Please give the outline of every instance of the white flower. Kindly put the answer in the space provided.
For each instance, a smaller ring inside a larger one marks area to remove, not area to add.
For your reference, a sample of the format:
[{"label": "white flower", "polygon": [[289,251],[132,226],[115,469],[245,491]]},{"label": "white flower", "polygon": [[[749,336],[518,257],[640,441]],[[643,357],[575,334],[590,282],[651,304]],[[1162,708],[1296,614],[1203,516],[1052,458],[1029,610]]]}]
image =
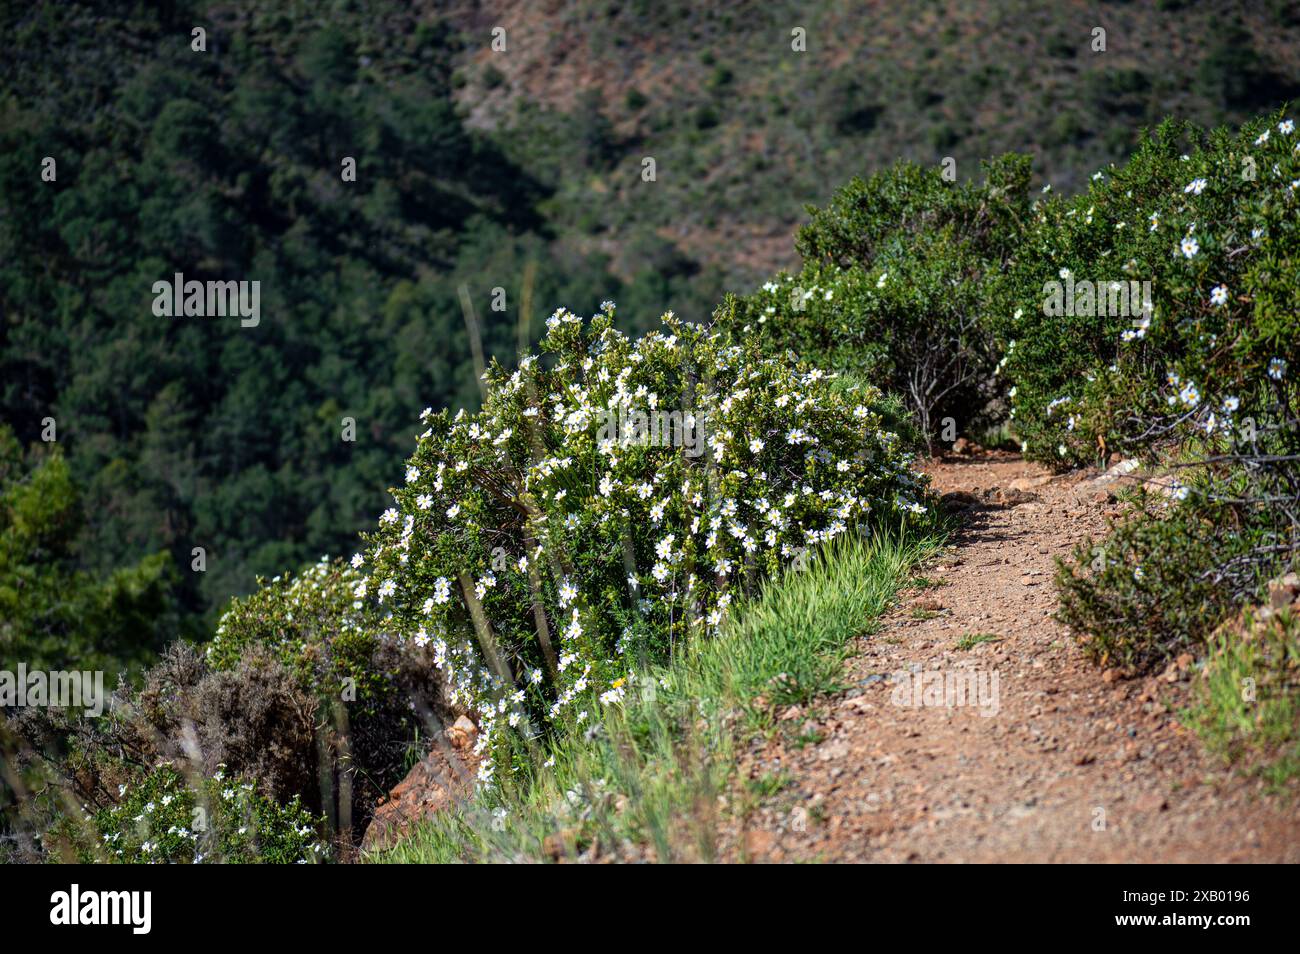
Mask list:
[{"label": "white flower", "polygon": [[1276,381],[1281,381],[1285,374],[1287,367],[1287,363],[1283,358],[1275,357],[1271,359],[1267,368],[1267,376]]},{"label": "white flower", "polygon": [[1280,122],[1277,128],[1284,135],[1290,135],[1294,130],[1294,124],[1292,120],[1287,119]]},{"label": "white flower", "polygon": [[1228,300],[1228,289],[1221,284],[1216,286],[1212,289],[1210,299],[1212,304],[1216,306],[1223,306]]},{"label": "white flower", "polygon": [[1198,252],[1200,247],[1198,242],[1194,237],[1188,236],[1182,239],[1180,246],[1183,255],[1189,259],[1193,258]]},{"label": "white flower", "polygon": [[1189,194],[1200,195],[1208,185],[1206,178],[1196,178],[1185,187],[1184,192]]},{"label": "white flower", "polygon": [[763,450],[765,445],[761,439],[755,438],[749,442],[749,448],[752,453],[757,454]]},{"label": "white flower", "polygon": [[450,581],[444,577],[440,577],[435,580],[434,594],[432,598],[436,604],[441,605],[448,603],[450,599]]}]

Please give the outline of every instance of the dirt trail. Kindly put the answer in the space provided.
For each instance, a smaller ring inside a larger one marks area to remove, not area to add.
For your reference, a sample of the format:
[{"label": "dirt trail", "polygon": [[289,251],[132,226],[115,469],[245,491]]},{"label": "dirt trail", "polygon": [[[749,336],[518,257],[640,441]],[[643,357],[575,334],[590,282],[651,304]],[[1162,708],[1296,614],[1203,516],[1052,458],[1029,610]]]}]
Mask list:
[{"label": "dirt trail", "polygon": [[[906,595],[878,632],[861,640],[848,667],[849,692],[813,710],[782,712],[786,731],[749,753],[742,773],[752,779],[787,776],[791,783],[761,803],[731,840],[733,853],[758,861],[1085,862],[1300,862],[1300,818],[1295,807],[1265,796],[1260,783],[1233,773],[1203,752],[1197,738],[1176,719],[1188,696],[1191,676],[1107,681],[1054,619],[1053,557],[1068,553],[1076,541],[1102,530],[1108,504],[1085,492],[1085,474],[1055,476],[1010,454],[992,455],[944,460],[927,467],[940,493],[963,492],[986,502],[970,505],[956,547],[923,573],[946,584]],[[895,704],[895,671],[958,673],[965,667],[998,676],[996,714],[982,715],[979,707],[906,707]],[[980,634],[1000,637],[965,649],[955,648],[962,636]]]}]

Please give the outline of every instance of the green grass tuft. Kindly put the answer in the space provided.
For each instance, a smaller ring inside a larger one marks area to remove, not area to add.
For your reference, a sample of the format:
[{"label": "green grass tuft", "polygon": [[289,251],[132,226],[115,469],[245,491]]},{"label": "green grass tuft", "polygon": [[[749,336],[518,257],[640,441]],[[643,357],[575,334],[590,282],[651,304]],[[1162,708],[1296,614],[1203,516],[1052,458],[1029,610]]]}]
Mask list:
[{"label": "green grass tuft", "polygon": [[1204,678],[1197,681],[1197,700],[1188,712],[1189,721],[1211,750],[1246,772],[1260,776],[1273,791],[1283,790],[1300,779],[1300,695],[1295,691],[1300,682],[1300,617],[1287,608],[1264,620],[1247,613],[1243,625],[1223,627],[1210,638]]},{"label": "green grass tuft", "polygon": [[955,643],[955,649],[963,651],[969,650],[982,643],[1000,642],[1002,637],[992,633],[978,633],[974,634],[965,634]]}]

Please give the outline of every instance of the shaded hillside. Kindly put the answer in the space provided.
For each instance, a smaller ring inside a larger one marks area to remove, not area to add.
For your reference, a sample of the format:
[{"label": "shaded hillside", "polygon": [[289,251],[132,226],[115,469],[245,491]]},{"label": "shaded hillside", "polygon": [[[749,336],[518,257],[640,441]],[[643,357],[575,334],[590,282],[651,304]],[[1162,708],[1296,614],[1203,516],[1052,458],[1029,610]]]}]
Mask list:
[{"label": "shaded hillside", "polygon": [[[550,205],[574,241],[612,250],[624,270],[636,271],[632,240],[652,231],[680,245],[692,257],[722,266],[734,288],[794,262],[789,237],[806,204],[824,202],[831,184],[876,171],[903,157],[926,165],[955,157],[959,178],[976,176],[979,158],[1012,151],[1032,153],[1039,180],[1076,192],[1093,171],[1130,153],[1141,128],[1171,114],[1207,126],[1241,121],[1295,93],[1300,79],[1300,5],[1288,2],[1041,3],[1031,0],[792,3],[580,2],[486,0],[452,5],[449,18],[471,41],[458,61],[458,101],[471,112],[473,125],[492,130],[506,152],[558,190]],[[657,159],[658,181],[650,188],[639,180],[641,158]],[[507,29],[508,50],[501,54],[488,47],[492,28]],[[806,29],[806,53],[793,53],[791,32]],[[1091,50],[1096,26],[1106,30],[1106,52]]]}]

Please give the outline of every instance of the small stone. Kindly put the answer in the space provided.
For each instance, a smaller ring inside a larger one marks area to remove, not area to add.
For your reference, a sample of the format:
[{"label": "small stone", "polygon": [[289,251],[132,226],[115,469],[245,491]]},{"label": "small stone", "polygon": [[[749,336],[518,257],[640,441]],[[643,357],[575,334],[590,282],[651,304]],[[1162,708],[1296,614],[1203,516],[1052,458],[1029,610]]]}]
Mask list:
[{"label": "small stone", "polygon": [[476,739],[478,731],[476,725],[466,715],[461,715],[456,720],[446,731],[448,740],[454,748],[461,750],[472,747]]},{"label": "small stone", "polygon": [[744,841],[746,853],[753,858],[765,858],[771,854],[776,845],[776,836],[771,832],[760,829],[751,829],[745,833]]},{"label": "small stone", "polygon": [[1268,582],[1269,605],[1276,610],[1289,605],[1300,595],[1300,574],[1291,572]]},{"label": "small stone", "polygon": [[1148,793],[1138,798],[1135,804],[1135,810],[1145,813],[1152,813],[1167,810],[1169,806],[1165,797],[1159,793]]},{"label": "small stone", "polygon": [[1015,491],[1027,491],[1044,485],[1050,482],[1054,479],[1053,475],[1048,474],[1035,477],[1019,477],[1009,482],[1008,489]]}]

